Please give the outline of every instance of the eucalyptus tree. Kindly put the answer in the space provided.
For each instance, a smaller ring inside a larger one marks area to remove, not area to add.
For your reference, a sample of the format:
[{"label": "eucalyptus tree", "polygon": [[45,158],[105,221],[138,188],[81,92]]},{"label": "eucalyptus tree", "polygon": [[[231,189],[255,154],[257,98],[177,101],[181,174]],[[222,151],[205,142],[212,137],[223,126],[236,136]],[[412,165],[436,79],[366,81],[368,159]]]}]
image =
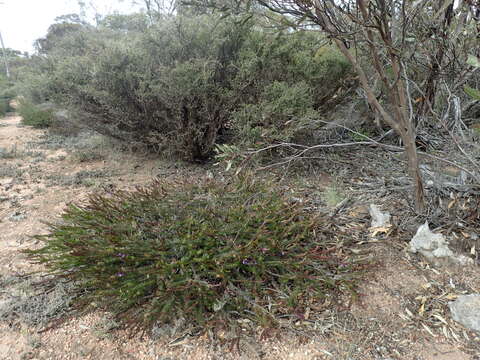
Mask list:
[{"label": "eucalyptus tree", "polygon": [[[383,122],[395,130],[402,140],[408,157],[408,170],[415,183],[416,210],[421,212],[424,208],[424,190],[415,140],[417,122],[433,111],[439,80],[448,73],[454,74],[465,67],[468,49],[477,41],[476,34],[472,35],[472,26],[477,26],[479,4],[474,0],[268,0],[235,0],[235,6],[226,9],[223,1],[211,0],[187,1],[183,4],[216,8],[225,11],[249,11],[254,6],[263,8],[265,16],[275,20],[280,16],[282,23],[287,23],[293,28],[305,27],[322,31],[334,43],[355,69],[369,104]],[[360,61],[360,54],[371,59],[368,63]],[[467,75],[468,70],[460,75]]]}]

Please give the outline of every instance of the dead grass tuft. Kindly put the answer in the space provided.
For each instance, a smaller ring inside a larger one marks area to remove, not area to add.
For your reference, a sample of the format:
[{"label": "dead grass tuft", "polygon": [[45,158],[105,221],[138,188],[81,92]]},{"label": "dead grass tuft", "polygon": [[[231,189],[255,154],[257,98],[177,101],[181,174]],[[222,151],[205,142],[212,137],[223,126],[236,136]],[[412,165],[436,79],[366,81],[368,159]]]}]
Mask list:
[{"label": "dead grass tuft", "polygon": [[54,287],[47,289],[38,287],[39,279],[34,279],[30,277],[22,278],[10,277],[2,279],[1,283],[3,291],[0,296],[0,320],[6,322],[11,326],[23,324],[40,328],[45,326],[50,322],[59,318],[68,311],[72,297],[68,290],[72,286],[61,281],[57,282]]}]

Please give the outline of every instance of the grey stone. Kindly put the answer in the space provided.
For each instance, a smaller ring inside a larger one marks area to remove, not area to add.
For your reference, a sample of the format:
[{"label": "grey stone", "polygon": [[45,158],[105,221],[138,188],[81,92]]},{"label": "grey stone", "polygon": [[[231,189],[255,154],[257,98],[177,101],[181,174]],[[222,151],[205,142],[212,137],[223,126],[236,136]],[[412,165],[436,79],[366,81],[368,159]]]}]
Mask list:
[{"label": "grey stone", "polygon": [[475,263],[474,259],[470,258],[470,257],[463,255],[459,255],[455,257],[456,262],[460,265],[463,266],[474,265]]},{"label": "grey stone", "polygon": [[444,249],[448,248],[444,236],[440,234],[433,233],[429,228],[428,222],[426,222],[419,227],[415,235],[410,242],[410,250],[414,253],[420,252],[423,255],[429,258],[434,256],[433,252],[436,251],[439,255],[444,252],[449,252]]},{"label": "grey stone", "polygon": [[68,111],[66,110],[58,110],[53,113],[53,115],[56,121],[67,121],[71,120],[71,117]]},{"label": "grey stone", "polygon": [[371,226],[372,228],[387,227],[391,226],[390,220],[391,216],[388,212],[382,213],[377,205],[373,204],[371,204],[369,210],[369,212],[372,218]]},{"label": "grey stone", "polygon": [[428,222],[426,222],[418,228],[417,232],[410,242],[410,248],[411,252],[416,253],[418,252],[430,260],[441,259],[445,259],[459,265],[473,265],[475,260],[463,255],[456,255],[448,246],[447,241],[443,235],[438,233],[433,233],[429,228]]},{"label": "grey stone", "polygon": [[455,301],[450,303],[449,306],[453,319],[461,324],[467,328],[475,331],[480,332],[480,294],[473,294],[469,295],[463,295],[458,297]]},{"label": "grey stone", "polygon": [[27,218],[26,214],[20,212],[16,212],[9,217],[10,221],[17,222],[24,220]]}]

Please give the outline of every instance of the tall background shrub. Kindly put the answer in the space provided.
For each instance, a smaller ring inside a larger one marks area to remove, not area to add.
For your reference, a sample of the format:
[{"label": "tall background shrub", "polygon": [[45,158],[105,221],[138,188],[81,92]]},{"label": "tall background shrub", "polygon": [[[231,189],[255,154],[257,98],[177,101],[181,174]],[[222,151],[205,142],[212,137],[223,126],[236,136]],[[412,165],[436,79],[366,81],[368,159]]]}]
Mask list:
[{"label": "tall background shrub", "polygon": [[60,23],[52,25],[47,36],[37,42],[38,55],[32,59],[32,66],[23,77],[23,93],[34,103],[52,101],[82,114],[81,122],[102,133],[130,143],[148,147],[158,153],[175,154],[192,161],[202,161],[211,157],[215,145],[221,143],[233,143],[244,146],[281,141],[289,141],[307,137],[318,124],[314,121],[321,117],[324,110],[334,105],[343,96],[335,96],[340,89],[349,89],[350,67],[340,55],[327,46],[321,35],[307,31],[287,32],[274,34],[262,28],[255,17],[231,17],[224,19],[214,15],[185,15],[167,16],[154,20],[142,14],[108,16],[97,25]]},{"label": "tall background shrub", "polygon": [[13,88],[13,84],[9,81],[4,76],[0,75],[0,117],[6,115],[6,113],[13,110],[11,107],[11,101],[15,98],[16,94],[15,90]]}]

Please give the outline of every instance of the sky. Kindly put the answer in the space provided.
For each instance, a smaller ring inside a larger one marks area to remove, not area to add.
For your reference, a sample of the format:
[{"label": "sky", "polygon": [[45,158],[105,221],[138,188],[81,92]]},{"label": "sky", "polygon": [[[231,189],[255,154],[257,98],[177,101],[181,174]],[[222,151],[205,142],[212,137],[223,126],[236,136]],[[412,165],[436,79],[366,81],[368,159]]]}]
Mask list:
[{"label": "sky", "polygon": [[[37,39],[46,35],[49,26],[53,23],[55,18],[61,15],[81,12],[77,0],[0,0],[0,30],[6,47],[22,51],[33,52],[33,42]],[[132,1],[128,0],[94,0],[85,2],[89,3],[91,2],[100,14],[108,14],[116,11],[122,13],[132,12],[135,7],[131,5]],[[93,6],[88,7],[90,15],[94,13]]]}]

